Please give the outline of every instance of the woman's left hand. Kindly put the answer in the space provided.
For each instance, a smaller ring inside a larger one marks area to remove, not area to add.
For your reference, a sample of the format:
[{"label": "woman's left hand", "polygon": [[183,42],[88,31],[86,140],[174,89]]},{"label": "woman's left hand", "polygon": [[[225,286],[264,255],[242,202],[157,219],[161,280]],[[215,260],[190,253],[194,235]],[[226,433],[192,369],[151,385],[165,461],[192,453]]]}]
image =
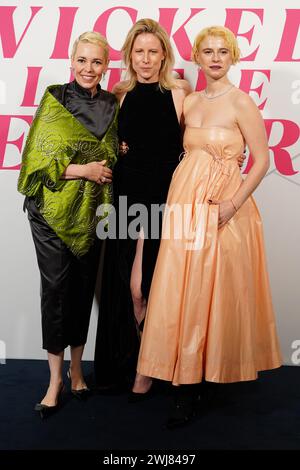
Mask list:
[{"label": "woman's left hand", "polygon": [[214,200],[210,199],[209,201],[208,199],[208,204],[220,205],[219,206],[219,214],[218,229],[222,228],[231,218],[235,215],[236,211],[234,207],[232,202],[229,200],[222,201]]}]

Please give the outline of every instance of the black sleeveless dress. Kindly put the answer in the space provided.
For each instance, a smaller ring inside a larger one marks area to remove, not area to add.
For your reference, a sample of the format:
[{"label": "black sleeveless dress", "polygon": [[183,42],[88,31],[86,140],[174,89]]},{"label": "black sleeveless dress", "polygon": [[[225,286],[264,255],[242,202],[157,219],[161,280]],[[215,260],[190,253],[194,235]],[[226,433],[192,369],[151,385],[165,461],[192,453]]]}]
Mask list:
[{"label": "black sleeveless dress", "polygon": [[[142,204],[144,208],[138,229],[143,228],[145,236],[143,251],[142,276],[142,291],[144,298],[148,298],[152,277],[159,248],[162,214],[160,214],[159,225],[157,217],[151,218],[151,206],[165,204],[172,175],[178,163],[182,148],[181,131],[170,90],[160,90],[158,83],[144,84],[138,82],[135,88],[126,94],[119,113],[119,142],[125,142],[128,147],[127,154],[120,155],[114,170],[114,196],[117,220],[121,214],[124,221],[126,209],[135,204]],[[136,248],[136,240],[124,235],[124,222],[121,227],[117,225],[118,232],[123,234],[116,240],[108,239],[106,243],[95,354],[95,378],[98,385],[110,385],[122,381],[125,377],[131,379],[135,372],[139,344],[130,289],[130,276]],[[127,217],[127,228],[136,216]]]}]

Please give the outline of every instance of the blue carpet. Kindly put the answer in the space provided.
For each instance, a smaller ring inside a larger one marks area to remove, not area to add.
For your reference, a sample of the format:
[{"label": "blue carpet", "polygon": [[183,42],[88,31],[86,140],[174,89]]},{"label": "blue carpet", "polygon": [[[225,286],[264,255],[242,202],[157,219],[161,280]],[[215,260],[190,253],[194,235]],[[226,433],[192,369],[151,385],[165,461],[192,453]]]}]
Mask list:
[{"label": "blue carpet", "polygon": [[[46,361],[30,360],[8,360],[5,365],[0,365],[0,450],[98,450],[105,451],[113,449],[124,450],[170,449],[183,450],[250,450],[300,449],[300,368],[286,366],[276,370],[261,373],[257,381],[223,385],[213,384],[211,405],[203,411],[196,421],[186,427],[170,431],[163,426],[169,407],[170,395],[168,386],[162,386],[161,393],[142,403],[128,404],[126,392],[113,395],[102,395],[95,393],[84,403],[78,402],[69,392],[65,393],[62,408],[55,414],[46,420],[41,420],[37,413],[33,411],[34,404],[39,401],[47,387],[48,369]],[[92,374],[92,362],[84,362],[84,373],[88,376]]]}]

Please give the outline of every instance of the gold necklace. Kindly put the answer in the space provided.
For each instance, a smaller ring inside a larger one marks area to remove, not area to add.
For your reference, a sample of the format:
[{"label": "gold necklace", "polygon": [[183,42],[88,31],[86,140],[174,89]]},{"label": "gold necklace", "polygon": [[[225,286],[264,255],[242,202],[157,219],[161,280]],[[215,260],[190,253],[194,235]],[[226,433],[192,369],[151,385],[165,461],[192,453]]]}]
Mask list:
[{"label": "gold necklace", "polygon": [[211,100],[221,96],[225,94],[231,90],[234,86],[233,83],[230,87],[223,92],[217,95],[213,96],[208,96],[207,93],[206,88],[204,91],[204,95],[207,99]]}]

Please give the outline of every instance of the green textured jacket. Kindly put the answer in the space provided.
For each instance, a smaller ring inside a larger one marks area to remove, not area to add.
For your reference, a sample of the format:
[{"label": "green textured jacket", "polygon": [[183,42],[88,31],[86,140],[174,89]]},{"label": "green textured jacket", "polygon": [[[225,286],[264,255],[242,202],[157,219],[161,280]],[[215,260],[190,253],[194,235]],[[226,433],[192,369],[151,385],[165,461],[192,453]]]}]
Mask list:
[{"label": "green textured jacket", "polygon": [[27,196],[33,197],[43,217],[58,236],[70,249],[77,257],[85,254],[93,243],[96,236],[96,226],[100,218],[96,214],[97,207],[101,204],[112,204],[112,185],[102,185],[82,179],[70,180],[60,179],[69,164],[84,164],[95,161],[107,160],[107,166],[112,168],[116,161],[118,144],[117,133],[117,120],[118,108],[117,104],[114,117],[101,141],[87,130],[51,93],[51,89],[59,85],[54,85],[47,88],[39,106],[29,132],[22,158],[22,163],[18,183],[18,191]]}]

